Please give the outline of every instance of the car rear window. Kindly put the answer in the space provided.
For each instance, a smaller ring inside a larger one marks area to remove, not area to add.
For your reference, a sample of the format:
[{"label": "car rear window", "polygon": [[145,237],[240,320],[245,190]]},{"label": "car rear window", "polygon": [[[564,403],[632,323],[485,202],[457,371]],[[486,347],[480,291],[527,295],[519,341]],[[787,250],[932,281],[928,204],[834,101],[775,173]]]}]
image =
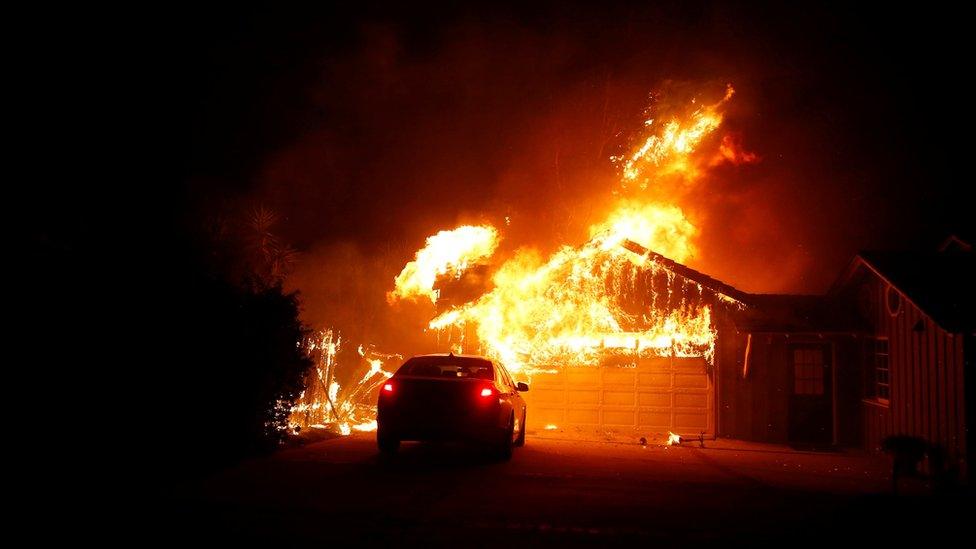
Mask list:
[{"label": "car rear window", "polygon": [[492,364],[489,360],[467,357],[441,356],[436,357],[414,357],[405,362],[397,372],[398,376],[438,377],[467,378],[494,380],[494,372]]}]

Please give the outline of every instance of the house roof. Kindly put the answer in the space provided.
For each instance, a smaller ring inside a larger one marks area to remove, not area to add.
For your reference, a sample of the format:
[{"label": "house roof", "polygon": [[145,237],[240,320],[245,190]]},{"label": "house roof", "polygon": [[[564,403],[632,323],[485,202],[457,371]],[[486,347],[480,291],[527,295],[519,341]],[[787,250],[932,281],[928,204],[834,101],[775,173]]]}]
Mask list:
[{"label": "house roof", "polygon": [[967,332],[976,328],[976,257],[972,252],[959,250],[942,252],[891,252],[869,251],[861,252],[855,259],[849,273],[863,265],[894,287],[943,328],[951,332]]},{"label": "house roof", "polygon": [[784,332],[799,333],[852,332],[864,329],[863,322],[851,313],[850,309],[830,296],[816,295],[770,294],[754,294],[749,296],[750,308],[742,310],[735,318],[735,324],[738,329],[749,332]]},{"label": "house roof", "polygon": [[732,286],[711,277],[650,250],[630,240],[625,240],[620,244],[628,250],[636,254],[643,256],[661,265],[670,271],[689,280],[693,281],[705,288],[717,293],[722,294],[743,303],[747,303],[751,295],[737,289]]},{"label": "house roof", "polygon": [[751,332],[788,332],[799,333],[855,331],[864,327],[830,296],[814,295],[750,294],[652,251],[627,239],[622,246],[663,266],[673,273],[699,284],[703,287],[736,300],[747,307],[735,310],[735,324],[740,329]]},{"label": "house roof", "polygon": [[951,332],[968,332],[976,329],[976,260],[968,239],[953,235],[939,252],[897,252],[863,251],[855,257],[845,274],[836,283],[833,291],[827,295],[749,294],[627,240],[621,244],[629,250],[657,262],[676,274],[693,281],[710,290],[727,296],[750,306],[737,315],[736,323],[741,329],[760,332],[831,332],[854,331],[865,328],[850,308],[836,298],[836,290],[862,265],[892,285],[944,329]]},{"label": "house roof", "polygon": [[970,238],[962,236],[962,233],[955,233],[946,238],[940,246],[939,249],[940,252],[971,252],[973,249],[972,241]]}]

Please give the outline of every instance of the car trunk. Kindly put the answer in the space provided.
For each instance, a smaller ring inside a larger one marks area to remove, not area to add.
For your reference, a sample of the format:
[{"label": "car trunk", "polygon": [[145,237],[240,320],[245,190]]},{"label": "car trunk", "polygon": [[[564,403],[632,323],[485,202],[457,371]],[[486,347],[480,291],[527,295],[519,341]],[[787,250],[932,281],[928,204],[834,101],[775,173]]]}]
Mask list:
[{"label": "car trunk", "polygon": [[489,381],[478,379],[411,377],[397,377],[392,380],[395,388],[388,403],[392,412],[389,418],[401,426],[414,428],[418,430],[441,429],[462,429],[468,426],[491,424],[492,411],[498,399],[482,397],[478,394],[482,388],[492,385]]}]

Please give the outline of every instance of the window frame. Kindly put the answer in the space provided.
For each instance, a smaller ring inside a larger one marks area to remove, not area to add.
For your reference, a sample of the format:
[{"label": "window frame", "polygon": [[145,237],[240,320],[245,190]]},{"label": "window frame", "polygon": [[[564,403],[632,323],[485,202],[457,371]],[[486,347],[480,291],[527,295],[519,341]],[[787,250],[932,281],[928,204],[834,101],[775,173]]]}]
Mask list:
[{"label": "window frame", "polygon": [[[827,387],[824,369],[825,356],[823,348],[810,346],[795,346],[792,350],[793,383],[792,396],[813,397],[823,397],[826,393]],[[818,353],[820,357],[819,362],[813,359]],[[808,361],[806,353],[811,353]]]},{"label": "window frame", "polygon": [[517,390],[514,381],[510,376],[506,368],[499,363],[493,361],[493,367],[495,371],[499,376],[502,384],[509,392]]},{"label": "window frame", "polygon": [[[876,402],[886,405],[890,404],[891,380],[890,342],[889,337],[873,337],[870,360],[871,358],[871,375],[869,381],[872,385],[872,397]],[[882,383],[880,373],[884,372],[884,380]],[[883,352],[880,351],[882,341],[883,343]],[[882,362],[881,357],[883,357],[883,368],[880,366]]]}]

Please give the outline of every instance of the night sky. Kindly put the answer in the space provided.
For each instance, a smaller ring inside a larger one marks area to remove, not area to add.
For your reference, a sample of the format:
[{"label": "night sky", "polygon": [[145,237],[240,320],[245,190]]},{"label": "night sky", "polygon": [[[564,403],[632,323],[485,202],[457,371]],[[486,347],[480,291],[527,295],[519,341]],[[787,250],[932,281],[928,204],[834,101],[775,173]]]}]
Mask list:
[{"label": "night sky", "polygon": [[[763,159],[755,165],[714,171],[686,202],[687,213],[700,229],[699,254],[689,264],[747,291],[823,293],[858,249],[931,248],[953,231],[972,234],[971,208],[961,195],[968,186],[972,112],[968,105],[968,52],[963,18],[948,11],[920,13],[900,8],[738,5],[677,2],[642,6],[578,5],[556,2],[525,8],[469,5],[446,8],[363,6],[323,8],[316,12],[191,10],[133,14],[127,26],[63,26],[92,40],[92,45],[60,48],[54,57],[62,82],[74,82],[75,97],[55,103],[78,118],[68,134],[81,142],[115,110],[123,119],[110,144],[82,160],[107,176],[61,180],[37,192],[45,203],[32,226],[37,243],[76,255],[96,270],[104,257],[130,280],[180,272],[183,248],[198,246],[199,227],[215,216],[233,216],[262,205],[280,216],[274,230],[300,253],[288,286],[303,291],[308,321],[326,323],[342,284],[379,297],[427,235],[463,222],[513,220],[505,234],[507,247],[534,246],[545,252],[560,244],[579,244],[610,202],[615,173],[607,157],[620,152],[639,123],[650,92],[694,89],[712,95],[730,81],[737,90],[723,126]],[[616,126],[609,137],[604,124],[608,116]]]},{"label": "night sky", "polygon": [[[27,451],[57,462],[31,479],[66,479],[30,493],[38,508],[92,509],[91,500],[73,506],[61,498],[98,496],[109,475],[131,468],[143,475],[167,471],[166,452],[192,452],[158,433],[185,428],[172,415],[193,419],[186,433],[220,429],[197,406],[225,388],[219,368],[234,366],[201,358],[216,354],[206,310],[223,311],[203,268],[216,254],[205,234],[214,219],[237,219],[260,206],[278,213],[275,233],[299,252],[285,289],[301,291],[302,318],[311,328],[340,327],[347,341],[375,343],[379,350],[407,353],[433,311],[390,307],[384,299],[394,277],[430,234],[466,222],[512,223],[504,232],[503,251],[530,245],[545,254],[561,244],[579,245],[612,202],[617,176],[607,157],[623,151],[653,92],[719,97],[729,81],[737,88],[723,127],[763,160],[748,166],[717,168],[684,198],[683,207],[700,230],[699,253],[688,265],[748,292],[824,293],[859,249],[933,249],[952,230],[973,236],[972,202],[971,26],[968,15],[936,7],[779,6],[678,2],[640,6],[554,2],[525,7],[474,4],[443,8],[347,2],[313,12],[162,6],[153,8],[41,7],[30,21],[12,16],[10,26],[28,30],[11,45],[15,165],[8,173],[9,208],[28,253],[8,256],[8,269],[27,276],[7,293],[28,306],[9,315],[15,342],[29,351],[11,362],[9,384],[25,402],[13,418],[36,438],[58,443],[51,451]],[[64,489],[80,481],[98,484],[90,490]],[[120,443],[128,434],[142,441],[135,447]]]}]

